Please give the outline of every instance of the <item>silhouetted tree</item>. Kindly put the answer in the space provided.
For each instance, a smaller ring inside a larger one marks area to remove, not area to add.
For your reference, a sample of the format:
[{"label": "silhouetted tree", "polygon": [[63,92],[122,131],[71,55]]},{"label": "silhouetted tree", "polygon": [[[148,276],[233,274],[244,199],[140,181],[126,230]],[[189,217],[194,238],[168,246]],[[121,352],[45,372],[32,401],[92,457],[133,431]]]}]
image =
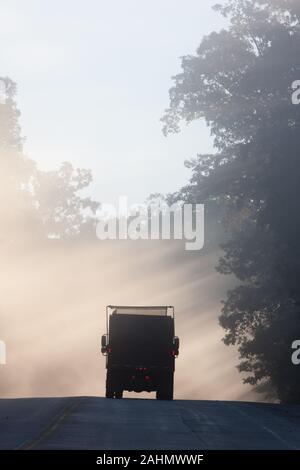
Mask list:
[{"label": "silhouetted tree", "polygon": [[37,203],[37,211],[47,236],[63,239],[67,239],[74,236],[78,237],[89,231],[95,236],[96,230],[96,221],[94,216],[100,204],[88,197],[84,197],[79,193],[88,187],[92,180],[91,170],[81,169],[74,169],[71,163],[65,161],[58,170],[44,172],[38,171],[33,185],[34,191],[34,197]]},{"label": "silhouetted tree", "polygon": [[52,237],[62,239],[78,236],[91,232],[95,235],[95,213],[99,204],[88,197],[83,197],[81,191],[89,186],[92,180],[91,171],[82,169],[74,169],[70,163],[63,163],[59,169],[47,172],[38,170],[35,163],[24,155],[23,144],[19,122],[20,113],[15,102],[16,84],[8,78],[0,78],[1,82],[0,113],[0,217],[1,223],[0,238],[1,242],[23,241],[27,239],[48,239]]},{"label": "silhouetted tree", "polygon": [[203,117],[210,127],[216,150],[214,155],[200,155],[188,164],[193,173],[190,184],[181,191],[185,200],[214,202],[225,208],[223,223],[228,238],[223,245],[224,255],[220,260],[218,270],[225,274],[234,274],[241,284],[229,292],[219,321],[226,331],[225,344],[238,346],[241,360],[239,370],[247,374],[245,381],[254,385],[267,382],[282,401],[300,401],[300,370],[291,363],[291,342],[300,337],[300,213],[298,203],[300,195],[300,107],[291,104],[292,82],[300,77],[300,10],[298,0],[230,0],[214,7],[229,19],[229,27],[204,37],[195,55],[182,57],[182,73],[174,77],[175,85],[170,91],[170,107],[163,118],[165,134],[179,131],[181,121],[190,122]]},{"label": "silhouetted tree", "polygon": [[9,78],[1,77],[0,118],[0,227],[0,241],[10,243],[17,240],[26,237],[30,225],[30,232],[34,226],[37,230],[38,223],[34,211],[32,196],[30,189],[33,175],[35,174],[35,165],[33,161],[25,157],[23,153],[23,140],[21,136],[19,121],[19,113],[14,99],[16,91],[16,85]]}]

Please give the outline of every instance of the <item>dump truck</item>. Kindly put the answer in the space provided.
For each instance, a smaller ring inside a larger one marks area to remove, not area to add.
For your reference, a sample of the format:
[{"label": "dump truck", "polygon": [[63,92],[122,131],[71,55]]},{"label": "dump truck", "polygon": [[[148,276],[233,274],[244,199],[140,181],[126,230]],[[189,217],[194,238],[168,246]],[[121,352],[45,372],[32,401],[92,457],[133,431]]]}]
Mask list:
[{"label": "dump truck", "polygon": [[158,400],[173,400],[175,360],[179,353],[179,338],[175,335],[174,316],[174,306],[123,306],[107,305],[106,310],[106,324],[107,332],[101,338],[101,352],[106,358],[106,397],[119,399],[123,398],[123,391],[146,392],[155,392]]}]

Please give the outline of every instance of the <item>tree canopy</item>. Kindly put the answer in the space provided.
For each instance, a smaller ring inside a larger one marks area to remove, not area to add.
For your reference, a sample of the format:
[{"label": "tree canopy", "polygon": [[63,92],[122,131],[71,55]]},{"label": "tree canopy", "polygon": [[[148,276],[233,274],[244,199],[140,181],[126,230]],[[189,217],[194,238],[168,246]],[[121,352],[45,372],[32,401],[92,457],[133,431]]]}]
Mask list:
[{"label": "tree canopy", "polygon": [[228,0],[214,8],[229,19],[227,28],[204,37],[195,54],[182,57],[182,72],[174,77],[174,85],[170,91],[170,106],[163,117],[164,133],[178,132],[183,121],[189,122],[203,118],[210,128],[216,151],[213,155],[201,155],[186,164],[192,169],[191,183],[181,190],[185,199],[199,202],[212,201],[225,209],[223,224],[227,234],[226,241],[223,245],[224,253],[217,268],[221,273],[234,275],[241,282],[229,292],[223,306],[220,322],[226,332],[224,340],[227,345],[238,345],[240,356],[239,370],[246,374],[246,382],[253,384],[267,383],[282,401],[300,401],[300,373],[291,361],[291,345],[293,340],[300,338],[300,288],[297,283],[300,276],[300,215],[298,204],[300,193],[299,177],[300,173],[300,107],[292,104],[292,82],[300,78],[300,6],[297,0]]},{"label": "tree canopy", "polygon": [[58,170],[48,171],[42,171],[38,169],[35,163],[24,154],[23,145],[24,141],[19,124],[20,113],[15,102],[16,90],[16,85],[10,78],[1,78],[3,96],[1,97],[0,110],[0,205],[1,227],[0,240],[8,243],[33,239],[45,240],[52,237],[62,239],[78,236],[91,232],[95,233],[95,220],[94,215],[99,205],[96,201],[82,195],[82,191],[88,187],[92,180],[91,171],[82,169],[74,169],[71,163],[64,162]]}]

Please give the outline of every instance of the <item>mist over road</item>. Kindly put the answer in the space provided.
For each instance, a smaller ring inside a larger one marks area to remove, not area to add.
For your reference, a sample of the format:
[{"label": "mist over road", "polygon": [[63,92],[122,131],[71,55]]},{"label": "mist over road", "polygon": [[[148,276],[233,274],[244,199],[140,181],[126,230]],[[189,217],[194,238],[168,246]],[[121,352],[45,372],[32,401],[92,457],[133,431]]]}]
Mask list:
[{"label": "mist over road", "polygon": [[202,450],[213,449],[300,449],[300,406],[241,402],[177,400],[166,402],[147,399],[127,399],[117,400],[94,397],[74,397],[70,398],[0,399],[0,449],[164,449],[198,449]]}]

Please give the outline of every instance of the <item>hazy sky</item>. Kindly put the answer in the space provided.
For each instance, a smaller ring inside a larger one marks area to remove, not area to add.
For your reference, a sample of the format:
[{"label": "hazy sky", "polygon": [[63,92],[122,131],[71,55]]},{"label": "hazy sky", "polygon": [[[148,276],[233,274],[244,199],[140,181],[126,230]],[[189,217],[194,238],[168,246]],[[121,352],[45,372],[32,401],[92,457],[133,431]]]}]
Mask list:
[{"label": "hazy sky", "polygon": [[212,149],[209,131],[200,122],[184,128],[181,134],[164,138],[159,120],[168,104],[168,90],[171,84],[171,77],[180,71],[180,56],[194,53],[204,35],[222,26],[224,20],[210,8],[217,0],[112,0],[108,1],[98,0],[2,0],[0,4],[1,68],[0,75],[11,77],[18,85],[18,103],[22,113],[22,133],[27,137],[26,153],[45,169],[55,168],[63,161],[70,160],[75,165],[92,169],[94,177],[92,192],[98,199],[107,202],[114,202],[119,194],[128,196],[132,202],[141,202],[152,192],[174,191],[187,182],[189,173],[183,166],[184,160]]}]

